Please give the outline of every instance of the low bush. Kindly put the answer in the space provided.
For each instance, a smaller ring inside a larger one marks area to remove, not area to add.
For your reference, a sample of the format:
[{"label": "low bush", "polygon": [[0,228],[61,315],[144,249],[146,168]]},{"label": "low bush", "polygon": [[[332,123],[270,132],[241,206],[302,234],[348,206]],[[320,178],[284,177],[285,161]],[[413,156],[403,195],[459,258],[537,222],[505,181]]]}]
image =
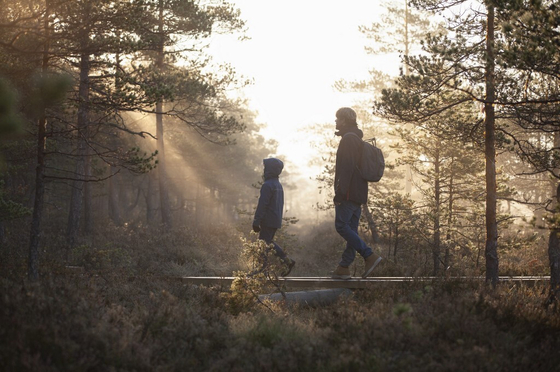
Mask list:
[{"label": "low bush", "polygon": [[157,278],[131,278],[117,273],[100,276],[85,272],[61,275],[33,284],[1,278],[0,306],[0,359],[5,371],[132,371],[173,370],[206,371],[370,371],[374,370],[393,371],[552,371],[560,362],[560,355],[554,351],[560,347],[560,314],[552,308],[543,307],[544,289],[501,285],[495,290],[464,282],[394,284],[390,287],[381,285],[360,291],[331,305],[317,308],[298,306],[287,307],[280,302],[264,306],[254,301],[241,311],[232,312],[228,302],[230,294],[211,288],[184,285],[180,281]]},{"label": "low bush", "polygon": [[[256,237],[226,228],[210,231],[184,229],[165,233],[146,228],[114,228],[113,233],[98,237],[70,251],[48,239],[42,252],[40,281],[30,284],[25,278],[24,248],[12,246],[1,253],[0,272],[0,364],[5,371],[375,371],[554,371],[560,363],[560,312],[554,305],[546,307],[547,286],[530,287],[503,283],[493,290],[476,282],[445,280],[432,282],[378,283],[329,305],[314,308],[277,302],[259,302],[257,295],[263,292],[287,290],[274,283],[283,267]],[[299,248],[287,238],[285,247],[296,260],[297,275],[325,275],[337,262],[341,242],[325,230],[314,240],[316,249]],[[239,276],[230,289],[187,285],[175,277],[186,275],[233,275]],[[271,266],[255,275],[248,275],[257,269],[264,252]],[[519,255],[532,255],[518,250]],[[354,270],[360,271],[358,261]]]}]

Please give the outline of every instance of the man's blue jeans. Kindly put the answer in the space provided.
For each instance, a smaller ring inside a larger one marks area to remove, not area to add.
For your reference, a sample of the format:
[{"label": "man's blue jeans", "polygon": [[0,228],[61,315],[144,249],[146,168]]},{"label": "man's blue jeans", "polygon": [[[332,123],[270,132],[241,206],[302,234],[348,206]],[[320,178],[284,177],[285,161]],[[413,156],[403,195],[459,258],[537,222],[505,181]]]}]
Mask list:
[{"label": "man's blue jeans", "polygon": [[364,259],[370,256],[373,252],[371,248],[367,246],[365,242],[358,236],[358,229],[361,212],[361,205],[350,201],[344,201],[337,205],[335,203],[335,227],[337,232],[345,239],[347,243],[340,262],[339,265],[344,267],[348,267],[353,263],[357,251]]}]

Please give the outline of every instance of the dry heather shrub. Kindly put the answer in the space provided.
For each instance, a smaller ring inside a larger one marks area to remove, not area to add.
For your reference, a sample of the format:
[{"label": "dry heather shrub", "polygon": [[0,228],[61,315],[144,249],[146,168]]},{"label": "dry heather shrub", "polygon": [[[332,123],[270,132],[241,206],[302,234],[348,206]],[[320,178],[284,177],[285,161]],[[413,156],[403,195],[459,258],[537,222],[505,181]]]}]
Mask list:
[{"label": "dry heather shrub", "polygon": [[344,298],[329,306],[284,308],[277,304],[272,310],[252,304],[251,310],[232,315],[226,297],[220,296],[215,289],[185,285],[179,281],[137,277],[132,279],[114,275],[101,276],[83,273],[78,276],[55,278],[31,285],[0,278],[0,359],[5,370],[23,371],[110,370],[133,371],[170,370],[206,371],[456,371],[553,371],[560,362],[560,354],[553,352],[560,347],[560,312],[542,307],[546,287],[531,288],[501,285],[494,291],[470,282],[453,281],[428,283],[424,282],[378,285],[356,292],[352,298]]},{"label": "dry heather shrub", "polygon": [[534,328],[537,324],[544,333],[553,330],[560,331],[560,312],[556,303],[548,306],[549,283],[543,282],[532,285],[518,284],[506,284],[502,283],[496,291],[488,292],[481,292],[481,299],[491,312],[492,316],[509,323],[513,326],[522,326]]},{"label": "dry heather shrub", "polygon": [[210,230],[179,228],[165,230],[143,226],[120,226],[108,225],[103,234],[98,234],[87,243],[70,250],[56,246],[63,243],[56,237],[45,238],[46,257],[42,257],[42,261],[85,267],[92,270],[126,269],[132,275],[204,276],[205,275],[230,276],[240,265],[239,259],[242,246],[238,238],[238,234],[234,228],[226,225]]},{"label": "dry heather shrub", "polygon": [[245,372],[258,371],[329,371],[320,362],[326,360],[328,347],[323,341],[312,323],[283,315],[279,316],[268,312],[266,313],[245,313],[230,319],[231,341],[221,357],[216,360],[212,367],[211,371],[241,371]]},{"label": "dry heather shrub", "polygon": [[521,275],[549,275],[550,271],[548,253],[548,231],[543,231],[539,234],[534,234],[527,237],[523,235],[518,237],[514,235],[507,235],[500,243],[500,271],[501,275],[510,275],[514,276]]},{"label": "dry heather shrub", "polygon": [[201,289],[148,280],[132,283],[112,278],[107,282],[97,277],[89,279],[48,281],[31,285],[23,285],[2,281],[2,295],[0,299],[0,359],[5,370],[13,371],[136,370],[207,370],[211,360],[208,355],[225,348],[228,326],[221,310],[224,305],[217,295]]},{"label": "dry heather shrub", "polygon": [[226,295],[230,311],[235,314],[252,309],[256,303],[265,304],[258,299],[260,294],[275,292],[284,292],[285,288],[280,284],[279,279],[286,267],[274,253],[273,244],[268,245],[263,240],[257,239],[253,241],[243,238],[241,239],[243,246],[242,256],[247,266],[247,271],[239,271],[235,272],[235,278],[232,284],[230,293]]}]

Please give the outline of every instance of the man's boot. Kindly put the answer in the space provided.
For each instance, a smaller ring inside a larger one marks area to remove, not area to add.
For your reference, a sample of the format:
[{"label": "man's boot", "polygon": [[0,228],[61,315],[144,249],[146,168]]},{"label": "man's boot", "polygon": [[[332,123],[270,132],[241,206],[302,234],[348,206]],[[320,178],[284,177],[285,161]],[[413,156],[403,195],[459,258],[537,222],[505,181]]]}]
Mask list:
[{"label": "man's boot", "polygon": [[331,278],[336,279],[350,279],[351,277],[350,270],[348,267],[344,267],[339,265],[332,274],[331,277]]},{"label": "man's boot", "polygon": [[379,264],[382,259],[382,257],[374,253],[373,253],[365,259],[365,270],[363,274],[362,273],[362,278],[365,278],[369,276],[375,267]]}]

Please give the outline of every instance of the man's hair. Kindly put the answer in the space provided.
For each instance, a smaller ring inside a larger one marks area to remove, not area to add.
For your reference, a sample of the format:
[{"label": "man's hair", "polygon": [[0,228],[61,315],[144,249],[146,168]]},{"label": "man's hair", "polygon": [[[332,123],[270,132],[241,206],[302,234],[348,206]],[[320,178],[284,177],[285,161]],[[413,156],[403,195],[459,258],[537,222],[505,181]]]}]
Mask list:
[{"label": "man's hair", "polygon": [[340,119],[344,119],[347,123],[353,124],[357,124],[357,117],[356,112],[352,109],[348,107],[341,107],[336,113],[336,117]]}]

